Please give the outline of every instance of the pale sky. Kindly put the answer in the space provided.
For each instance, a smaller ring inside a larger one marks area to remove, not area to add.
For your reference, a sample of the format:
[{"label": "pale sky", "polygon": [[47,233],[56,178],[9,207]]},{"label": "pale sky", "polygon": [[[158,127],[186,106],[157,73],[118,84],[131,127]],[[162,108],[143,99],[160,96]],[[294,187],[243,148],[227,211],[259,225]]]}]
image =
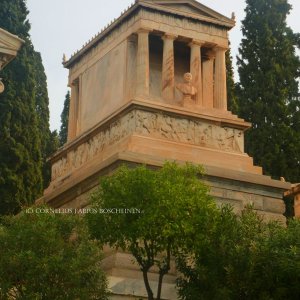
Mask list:
[{"label": "pale sky", "polygon": [[[133,0],[66,0],[27,0],[27,7],[30,12],[29,17],[31,25],[31,36],[35,49],[41,53],[47,77],[48,89],[50,101],[50,125],[52,130],[60,128],[60,115],[62,111],[65,95],[68,89],[67,84],[68,70],[62,67],[62,62],[63,52],[69,59],[72,54],[103,28],[109,22],[120,15],[122,11],[132,4]],[[237,24],[235,28],[230,31],[230,36],[232,55],[234,59],[237,54],[238,48],[241,40],[240,23],[244,16],[245,0],[199,0],[199,2],[230,18],[232,13],[235,12]],[[294,7],[288,19],[289,26],[296,32],[300,32],[300,0],[289,0],[289,3]]]}]

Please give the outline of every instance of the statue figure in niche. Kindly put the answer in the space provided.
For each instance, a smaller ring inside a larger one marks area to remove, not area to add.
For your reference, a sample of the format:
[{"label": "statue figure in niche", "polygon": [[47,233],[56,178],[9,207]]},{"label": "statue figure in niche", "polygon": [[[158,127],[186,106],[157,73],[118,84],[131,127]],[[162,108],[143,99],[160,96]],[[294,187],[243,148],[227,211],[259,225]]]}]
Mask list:
[{"label": "statue figure in niche", "polygon": [[197,93],[197,90],[195,86],[193,85],[192,80],[192,74],[190,73],[185,73],[184,76],[184,83],[180,83],[176,85],[176,88],[183,94],[183,98],[182,102],[183,106],[188,107],[196,105],[195,97]]}]

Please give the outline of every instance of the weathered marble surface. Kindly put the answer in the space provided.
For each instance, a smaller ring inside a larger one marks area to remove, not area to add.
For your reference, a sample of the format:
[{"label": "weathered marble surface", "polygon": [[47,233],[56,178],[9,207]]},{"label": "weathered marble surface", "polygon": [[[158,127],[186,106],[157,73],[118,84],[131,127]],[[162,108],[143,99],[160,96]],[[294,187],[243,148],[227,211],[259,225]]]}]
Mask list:
[{"label": "weathered marble surface", "polygon": [[183,117],[173,116],[160,112],[154,112],[139,110],[134,110],[103,128],[86,142],[81,144],[61,158],[52,164],[52,181],[67,174],[73,170],[78,168],[98,155],[106,147],[114,144],[130,134],[135,134],[173,141],[215,149],[228,152],[240,153],[244,153],[243,135],[243,131],[234,128],[226,127],[222,127],[198,120],[193,120]]}]

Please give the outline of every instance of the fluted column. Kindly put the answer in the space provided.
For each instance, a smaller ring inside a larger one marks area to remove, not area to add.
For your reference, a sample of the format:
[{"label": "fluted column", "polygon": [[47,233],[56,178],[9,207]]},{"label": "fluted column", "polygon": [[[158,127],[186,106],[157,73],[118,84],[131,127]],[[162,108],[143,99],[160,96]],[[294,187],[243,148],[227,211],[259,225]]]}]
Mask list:
[{"label": "fluted column", "polygon": [[219,47],[215,47],[215,56],[216,54],[215,63],[215,77],[214,82],[215,80],[214,89],[214,107],[223,110],[227,110],[227,98],[226,77],[226,65],[225,54],[227,50],[226,48]]},{"label": "fluted column", "polygon": [[202,81],[202,71],[201,50],[201,45],[202,45],[201,41],[199,41],[193,40],[189,45],[191,49],[190,62],[190,73],[192,74],[193,78],[193,83],[196,88],[197,88],[196,103],[198,105],[203,105]]},{"label": "fluted column", "polygon": [[137,62],[136,79],[136,92],[137,96],[144,96],[148,97],[149,95],[149,35],[150,29],[142,28],[137,31],[138,37]]},{"label": "fluted column", "polygon": [[163,44],[163,53],[162,74],[162,96],[165,100],[169,101],[173,101],[174,100],[175,90],[175,83],[174,76],[175,78],[174,69],[174,41],[176,38],[176,36],[168,34],[165,34],[162,38],[164,43]]},{"label": "fluted column", "polygon": [[213,101],[214,95],[214,61],[215,57],[213,52],[212,51],[208,53],[207,53],[205,58],[206,58],[203,62],[203,106],[209,108],[213,108],[214,106],[214,99]]}]

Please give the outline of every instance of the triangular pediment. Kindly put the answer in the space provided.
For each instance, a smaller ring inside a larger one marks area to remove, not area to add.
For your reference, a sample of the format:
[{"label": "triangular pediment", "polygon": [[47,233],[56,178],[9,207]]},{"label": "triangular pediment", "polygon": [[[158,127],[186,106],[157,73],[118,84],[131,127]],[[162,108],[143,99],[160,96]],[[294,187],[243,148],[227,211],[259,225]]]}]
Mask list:
[{"label": "triangular pediment", "polygon": [[171,10],[175,12],[181,13],[185,15],[189,15],[192,17],[206,18],[212,20],[214,20],[219,23],[228,23],[229,28],[234,26],[234,21],[231,19],[217,12],[194,0],[139,0],[136,2],[144,3],[148,3],[155,6]]}]

